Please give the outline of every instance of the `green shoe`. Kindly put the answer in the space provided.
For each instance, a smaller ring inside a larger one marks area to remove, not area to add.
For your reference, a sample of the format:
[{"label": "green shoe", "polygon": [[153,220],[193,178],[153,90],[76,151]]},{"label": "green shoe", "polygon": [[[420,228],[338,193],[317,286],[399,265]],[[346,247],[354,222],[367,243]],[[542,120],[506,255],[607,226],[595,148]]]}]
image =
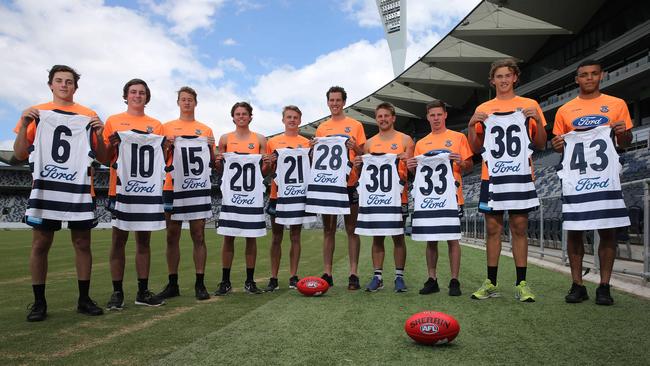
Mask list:
[{"label": "green shoe", "polygon": [[487,299],[493,297],[499,297],[500,295],[498,292],[498,287],[492,284],[492,282],[488,279],[486,279],[478,290],[471,295],[472,299],[482,300]]},{"label": "green shoe", "polygon": [[532,292],[529,286],[527,285],[526,281],[521,281],[519,285],[515,286],[515,298],[518,300],[522,302],[535,302],[535,296]]}]

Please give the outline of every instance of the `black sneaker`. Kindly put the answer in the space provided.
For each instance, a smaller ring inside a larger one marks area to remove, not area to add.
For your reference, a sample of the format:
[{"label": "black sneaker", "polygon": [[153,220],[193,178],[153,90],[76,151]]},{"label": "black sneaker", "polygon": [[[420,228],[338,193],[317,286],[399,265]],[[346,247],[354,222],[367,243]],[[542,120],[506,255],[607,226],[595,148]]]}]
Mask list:
[{"label": "black sneaker", "polygon": [[33,322],[42,321],[46,319],[47,315],[47,305],[44,301],[43,303],[34,303],[27,308],[30,310],[26,318],[28,322]]},{"label": "black sneaker", "polygon": [[255,281],[250,281],[252,282],[246,282],[244,287],[244,291],[247,293],[252,294],[261,294],[264,292],[258,288]]},{"label": "black sneaker", "polygon": [[124,296],[123,292],[119,291],[114,291],[111,296],[107,304],[106,309],[110,311],[115,310],[119,311],[123,310],[124,304]]},{"label": "black sneaker", "polygon": [[269,282],[267,286],[264,291],[267,292],[272,292],[279,289],[278,279],[276,278],[270,278]]},{"label": "black sneaker", "polygon": [[138,305],[148,306],[155,307],[160,306],[165,304],[165,300],[156,295],[148,289],[143,292],[138,292],[136,297],[135,304]]},{"label": "black sneaker", "polygon": [[608,284],[600,284],[596,291],[596,301],[595,299],[596,304],[601,305],[605,305],[609,306],[614,304],[614,301],[610,293],[610,285]]},{"label": "black sneaker", "polygon": [[582,285],[580,285],[573,283],[568,293],[565,297],[566,303],[580,303],[589,299],[586,287]]},{"label": "black sneaker", "polygon": [[357,275],[352,274],[352,275],[349,276],[349,279],[348,290],[359,290],[360,288],[360,284],[359,279]]},{"label": "black sneaker", "polygon": [[328,283],[329,287],[333,287],[334,285],[333,281],[333,277],[332,276],[327,274],[328,273],[325,273],[320,277]]},{"label": "black sneaker", "polygon": [[219,283],[219,287],[218,288],[215,292],[214,295],[217,296],[224,296],[229,293],[232,289],[231,283],[229,282],[223,281]]},{"label": "black sneaker", "polygon": [[448,291],[449,296],[461,296],[462,294],[460,287],[460,282],[456,279],[451,278],[449,285],[449,293]]},{"label": "black sneaker", "polygon": [[164,289],[159,293],[156,296],[162,299],[166,299],[175,297],[180,296],[179,286],[177,285],[178,284],[174,285],[168,283]]},{"label": "black sneaker", "polygon": [[99,307],[97,305],[92,299],[88,298],[86,299],[78,302],[77,311],[78,313],[93,316],[98,316],[103,314],[103,310]]},{"label": "black sneaker", "polygon": [[291,276],[289,280],[289,284],[288,288],[291,289],[295,289],[297,288],[297,284],[299,280],[299,277],[297,276]]},{"label": "black sneaker", "polygon": [[439,286],[437,280],[432,278],[428,278],[428,280],[424,283],[424,287],[419,291],[419,294],[424,295],[434,293],[436,293],[440,291]]},{"label": "black sneaker", "polygon": [[210,298],[210,296],[206,288],[203,284],[199,285],[195,285],[195,296],[197,300],[206,300]]}]

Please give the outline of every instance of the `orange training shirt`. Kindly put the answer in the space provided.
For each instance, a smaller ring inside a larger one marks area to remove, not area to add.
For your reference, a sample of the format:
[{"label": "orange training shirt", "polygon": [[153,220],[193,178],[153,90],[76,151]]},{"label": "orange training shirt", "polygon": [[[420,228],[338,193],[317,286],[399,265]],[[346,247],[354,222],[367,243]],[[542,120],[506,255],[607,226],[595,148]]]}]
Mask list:
[{"label": "orange training shirt", "polygon": [[592,99],[583,99],[577,97],[566,103],[558,109],[555,118],[553,130],[553,135],[563,135],[579,127],[592,127],[600,125],[610,125],[621,121],[625,122],[627,131],[633,127],[628,108],[626,104],[622,99],[611,96],[602,93],[599,97]]},{"label": "orange training shirt", "polygon": [[248,138],[244,139],[239,139],[234,131],[226,134],[226,152],[232,152],[254,154],[261,154],[260,147],[259,139],[257,134],[251,131],[250,132]]}]

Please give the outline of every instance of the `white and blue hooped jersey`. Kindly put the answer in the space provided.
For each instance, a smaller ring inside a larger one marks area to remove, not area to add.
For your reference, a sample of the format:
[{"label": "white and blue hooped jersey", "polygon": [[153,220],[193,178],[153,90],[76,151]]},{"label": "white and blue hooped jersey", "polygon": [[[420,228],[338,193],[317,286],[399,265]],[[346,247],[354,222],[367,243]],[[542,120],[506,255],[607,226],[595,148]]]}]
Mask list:
[{"label": "white and blue hooped jersey", "polygon": [[294,225],[313,222],[316,222],[316,215],[305,212],[306,201],[307,197],[307,186],[310,173],[309,160],[309,148],[282,148],[276,150],[277,156],[277,160],[276,171],[274,179],[278,187],[275,220],[276,224],[287,225]]},{"label": "white and blue hooped jersey", "polygon": [[222,202],[218,223],[217,234],[236,237],[261,237],[266,235],[266,223],[265,219],[263,195],[265,188],[261,171],[262,155],[258,154],[242,154],[231,152],[223,153],[224,167],[221,186]]},{"label": "white and blue hooped jersey", "polygon": [[117,132],[120,140],[117,159],[114,165],[117,174],[116,197],[114,212],[113,226],[126,231],[144,231],[163,230],[166,226],[162,194],[164,181],[166,172],[163,145],[166,137],[134,130]]},{"label": "white and blue hooped jersey", "polygon": [[412,195],[414,199],[414,211],[412,217],[412,239],[418,241],[456,240],[461,239],[461,232],[457,196],[457,186],[453,174],[453,167],[447,151],[429,156],[425,154],[416,156],[417,163],[415,178],[412,190]]},{"label": "white and blue hooped jersey", "polygon": [[488,206],[495,210],[517,210],[531,208],[539,206],[539,201],[533,180],[530,158],[533,152],[530,138],[528,132],[528,120],[520,110],[515,112],[495,113],[490,115],[484,122],[484,143],[482,153],[483,160],[487,166],[489,177],[489,193]]},{"label": "white and blue hooped jersey", "polygon": [[26,216],[35,218],[68,221],[80,221],[91,220],[95,219],[93,198],[91,194],[91,182],[90,165],[94,157],[90,143],[90,118],[86,116],[58,110],[39,110],[39,116],[34,143],[30,148],[29,162],[33,180]]},{"label": "white and blue hooped jersey", "polygon": [[347,182],[348,175],[350,174],[352,165],[349,159],[348,149],[345,144],[348,138],[341,136],[330,136],[326,137],[319,137],[313,148],[313,158],[308,186],[306,212],[335,215],[340,214],[350,214],[350,204],[348,195]]},{"label": "white and blue hooped jersey", "polygon": [[358,182],[359,204],[359,211],[355,233],[359,235],[372,236],[398,235],[404,233],[401,205],[401,194],[404,188],[404,181],[400,180],[398,169],[399,160],[396,154],[366,154],[362,156],[363,164]]},{"label": "white and blue hooped jersey", "polygon": [[630,226],[629,216],[624,202],[620,183],[620,174],[622,169],[612,136],[612,129],[608,126],[601,126],[585,131],[575,130],[564,135],[565,146],[561,162],[557,173],[562,182],[562,198],[563,230],[588,230]]},{"label": "white and blue hooped jersey", "polygon": [[170,168],[173,182],[173,207],[170,219],[180,221],[212,218],[211,203],[211,161],[210,146],[205,137],[191,136],[179,136],[174,139],[173,162]]}]

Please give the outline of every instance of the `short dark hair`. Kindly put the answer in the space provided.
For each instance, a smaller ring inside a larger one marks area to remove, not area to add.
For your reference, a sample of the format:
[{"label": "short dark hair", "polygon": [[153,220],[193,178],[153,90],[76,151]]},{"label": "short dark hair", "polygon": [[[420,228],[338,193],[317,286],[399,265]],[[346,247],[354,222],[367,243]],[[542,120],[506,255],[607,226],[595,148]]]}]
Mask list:
[{"label": "short dark hair", "polygon": [[385,109],[389,111],[390,111],[391,115],[394,116],[396,115],[395,107],[390,103],[388,102],[383,102],[376,106],[375,111],[375,115],[379,109]]},{"label": "short dark hair", "polygon": [[151,98],[151,93],[149,88],[147,84],[144,80],[136,78],[130,80],[124,85],[123,90],[123,99],[126,101],[128,93],[130,87],[136,85],[142,85],[145,87],[146,95],[146,100],[145,104],[148,104]]},{"label": "short dark hair", "polygon": [[576,74],[581,67],[590,66],[598,66],[600,69],[601,71],[603,68],[601,62],[598,61],[594,59],[587,59],[580,62],[576,69]]},{"label": "short dark hair", "polygon": [[234,113],[237,108],[242,107],[246,109],[252,117],[253,108],[252,107],[248,102],[242,101],[243,102],[238,102],[233,105],[231,109],[231,117],[234,117]]},{"label": "short dark hair", "polygon": [[177,97],[177,103],[180,99],[180,94],[183,92],[187,93],[193,96],[194,99],[197,104],[198,102],[197,95],[196,91],[192,88],[188,86],[182,86],[177,92],[178,96]]},{"label": "short dark hair", "polygon": [[489,73],[489,80],[492,80],[497,69],[502,67],[506,67],[518,77],[520,74],[520,70],[515,60],[511,58],[505,58],[507,59],[502,59],[494,61],[491,66]]},{"label": "short dark hair", "polygon": [[302,112],[297,106],[293,105],[288,105],[284,107],[283,106],[282,115],[284,117],[286,111],[290,110],[295,112],[299,114],[302,118]]},{"label": "short dark hair", "polygon": [[444,112],[447,112],[446,104],[442,101],[437,99],[434,99],[434,100],[426,104],[426,113],[427,115],[430,110],[430,109],[437,108],[442,108]]},{"label": "short dark hair", "polygon": [[345,102],[347,99],[347,94],[344,88],[339,86],[334,86],[330,87],[326,94],[327,99],[329,100],[329,97],[331,93],[337,93],[335,92],[341,93],[343,101]]},{"label": "short dark hair", "polygon": [[48,85],[52,84],[55,73],[60,72],[69,72],[73,75],[75,87],[75,89],[78,89],[78,79],[79,81],[81,75],[78,73],[72,68],[66,65],[55,65],[49,70],[48,79]]}]

